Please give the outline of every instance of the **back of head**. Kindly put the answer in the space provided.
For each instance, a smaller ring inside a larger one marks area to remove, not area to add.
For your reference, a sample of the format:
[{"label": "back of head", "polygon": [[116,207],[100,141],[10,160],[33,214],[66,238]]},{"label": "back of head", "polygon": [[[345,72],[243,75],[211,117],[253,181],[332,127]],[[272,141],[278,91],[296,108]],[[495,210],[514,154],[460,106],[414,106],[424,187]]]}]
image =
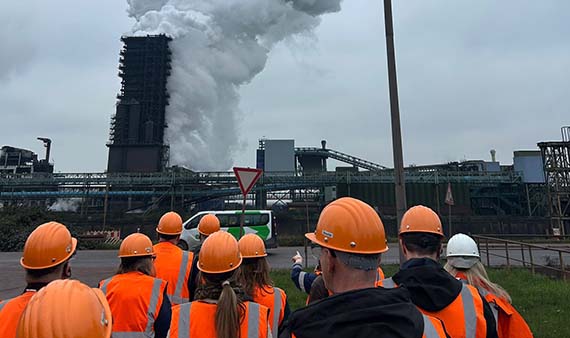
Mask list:
[{"label": "back of head", "polygon": [[163,215],[160,219],[156,230],[159,235],[172,236],[176,236],[182,234],[182,227],[183,223],[182,219],[178,213],[174,212],[168,212]]},{"label": "back of head", "polygon": [[256,288],[266,289],[269,291],[273,283],[269,275],[269,266],[266,259],[267,253],[263,240],[257,234],[246,234],[239,240],[238,245],[243,261],[237,273],[236,279],[238,280],[239,284],[243,286],[245,293],[252,299]]},{"label": "back of head", "polygon": [[53,338],[57,337],[74,338],[110,338],[112,329],[112,323],[111,312],[106,298],[99,289],[93,289],[75,280],[58,280],[49,284],[32,297],[22,315],[17,330],[17,338]]},{"label": "back of head", "polygon": [[441,221],[439,217],[434,211],[427,207],[419,205],[411,208],[404,214],[401,221],[399,235],[403,243],[409,251],[417,255],[424,255],[429,256],[434,255],[438,255],[441,248],[441,242],[444,236]]},{"label": "back of head", "polygon": [[220,230],[220,222],[218,218],[213,214],[208,214],[206,215],[205,215],[201,218],[197,229],[200,234],[207,237],[208,236]]},{"label": "back of head", "polygon": [[221,231],[217,231],[210,235],[204,242],[200,251],[198,261],[198,268],[203,274],[205,283],[204,288],[208,290],[205,297],[211,298],[207,295],[219,294],[217,301],[217,305],[215,319],[215,325],[218,338],[233,338],[238,336],[242,312],[240,312],[240,302],[232,286],[232,278],[236,269],[241,265],[242,259],[237,241],[231,234]]},{"label": "back of head", "polygon": [[[383,224],[375,210],[367,204],[357,199],[346,197],[335,200],[327,205],[321,213],[314,233],[309,233],[305,235],[308,239],[322,247],[327,249],[333,261],[321,256],[321,265],[323,269],[323,277],[326,287],[334,293],[365,287],[374,283],[375,277],[374,272],[377,268],[380,255],[388,250]],[[338,268],[332,268],[334,264]]]},{"label": "back of head", "polygon": [[37,227],[28,237],[25,243],[23,255],[19,263],[27,270],[40,270],[52,268],[68,260],[74,254],[77,247],[77,239],[73,238],[67,228],[62,224],[55,222],[48,222]]},{"label": "back of head", "polygon": [[151,240],[146,235],[139,233],[133,233],[123,240],[119,249],[118,257],[121,258],[121,264],[117,273],[124,273],[133,271],[137,271],[152,276],[156,275],[153,263],[151,259],[155,257],[154,249]]}]

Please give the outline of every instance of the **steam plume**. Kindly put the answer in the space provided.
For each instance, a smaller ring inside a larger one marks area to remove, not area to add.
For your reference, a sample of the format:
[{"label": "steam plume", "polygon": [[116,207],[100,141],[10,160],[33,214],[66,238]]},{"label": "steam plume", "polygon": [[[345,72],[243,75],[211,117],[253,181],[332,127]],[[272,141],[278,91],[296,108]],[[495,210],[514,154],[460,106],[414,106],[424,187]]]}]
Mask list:
[{"label": "steam plume", "polygon": [[182,165],[199,170],[226,170],[233,165],[233,152],[240,147],[237,123],[239,119],[239,86],[249,82],[264,69],[270,50],[274,44],[295,34],[310,33],[320,22],[319,15],[339,11],[341,0],[128,0],[130,16],[137,19],[132,32],[137,35],[164,33],[174,38],[171,44],[172,54],[172,72],[167,84],[171,100],[166,113],[167,124],[166,139],[170,144],[171,164]]}]

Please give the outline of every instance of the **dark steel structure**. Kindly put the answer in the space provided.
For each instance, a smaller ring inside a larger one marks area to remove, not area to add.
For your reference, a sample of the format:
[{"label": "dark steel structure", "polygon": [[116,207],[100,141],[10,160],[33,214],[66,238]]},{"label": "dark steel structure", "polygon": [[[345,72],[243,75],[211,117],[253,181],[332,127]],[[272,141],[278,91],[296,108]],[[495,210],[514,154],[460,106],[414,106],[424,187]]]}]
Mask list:
[{"label": "dark steel structure", "polygon": [[162,34],[150,36],[121,37],[124,47],[121,51],[119,71],[122,86],[117,98],[116,112],[111,121],[110,139],[108,145],[109,149],[108,172],[158,172],[163,171],[168,161],[168,146],[164,144],[165,118],[165,112],[169,97],[166,87],[167,81],[170,71],[171,52],[169,48],[170,37]]},{"label": "dark steel structure", "polygon": [[550,213],[552,232],[556,235],[565,235],[570,229],[570,131],[570,127],[562,127],[562,141],[554,142],[542,142],[538,144],[542,154],[546,179],[548,202]]}]

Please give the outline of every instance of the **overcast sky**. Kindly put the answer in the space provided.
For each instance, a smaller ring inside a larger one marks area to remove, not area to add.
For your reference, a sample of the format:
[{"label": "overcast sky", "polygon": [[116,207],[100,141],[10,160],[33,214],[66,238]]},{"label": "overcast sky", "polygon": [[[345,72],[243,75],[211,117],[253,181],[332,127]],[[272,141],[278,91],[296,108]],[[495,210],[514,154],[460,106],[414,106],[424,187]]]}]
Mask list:
[{"label": "overcast sky", "polygon": [[[560,139],[560,126],[570,124],[570,2],[566,0],[549,1],[507,0],[448,1],[407,0],[394,3],[395,36],[405,164],[424,164],[466,159],[489,159],[489,149],[497,149],[497,157],[502,163],[511,164],[513,150],[536,149],[536,142]],[[118,0],[78,1],[66,0],[5,2],[0,13],[0,144],[28,148],[43,156],[44,150],[36,136],[50,137],[53,141],[52,156],[57,172],[100,172],[106,168],[109,125],[120,83],[117,74],[121,35],[129,32],[134,22],[126,14],[127,3]],[[241,138],[244,145],[235,155],[235,165],[254,166],[258,138],[295,138],[297,146],[320,146],[320,139],[326,139],[330,148],[392,167],[391,142],[382,1],[364,0],[344,0],[340,13],[325,15],[313,38],[301,37],[281,43],[272,51],[265,69],[248,85],[241,88]]]}]

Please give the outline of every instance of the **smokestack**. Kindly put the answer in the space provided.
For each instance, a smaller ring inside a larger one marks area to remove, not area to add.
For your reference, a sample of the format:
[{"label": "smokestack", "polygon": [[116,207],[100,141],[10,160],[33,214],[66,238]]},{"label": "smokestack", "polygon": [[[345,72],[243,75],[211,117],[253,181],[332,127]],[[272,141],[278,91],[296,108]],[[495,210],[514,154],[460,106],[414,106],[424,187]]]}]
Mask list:
[{"label": "smokestack", "polygon": [[495,149],[491,149],[490,152],[491,156],[491,160],[492,162],[496,162],[496,151]]},{"label": "smokestack", "polygon": [[238,133],[239,111],[239,89],[241,85],[248,83],[264,69],[270,52],[274,45],[282,40],[300,33],[309,33],[319,25],[321,15],[340,11],[341,0],[266,0],[224,1],[129,0],[128,14],[136,20],[132,31],[134,35],[165,34],[173,38],[169,45],[172,51],[172,71],[167,84],[170,100],[166,112],[166,128],[165,140],[170,143],[171,154],[170,161],[173,165],[182,165],[197,170],[226,170],[233,165],[233,154],[243,143]]},{"label": "smokestack", "polygon": [[39,140],[43,142],[44,143],[44,147],[46,147],[46,152],[45,159],[46,163],[49,163],[50,154],[51,146],[51,139],[47,138],[39,137],[37,137],[37,140]]}]

